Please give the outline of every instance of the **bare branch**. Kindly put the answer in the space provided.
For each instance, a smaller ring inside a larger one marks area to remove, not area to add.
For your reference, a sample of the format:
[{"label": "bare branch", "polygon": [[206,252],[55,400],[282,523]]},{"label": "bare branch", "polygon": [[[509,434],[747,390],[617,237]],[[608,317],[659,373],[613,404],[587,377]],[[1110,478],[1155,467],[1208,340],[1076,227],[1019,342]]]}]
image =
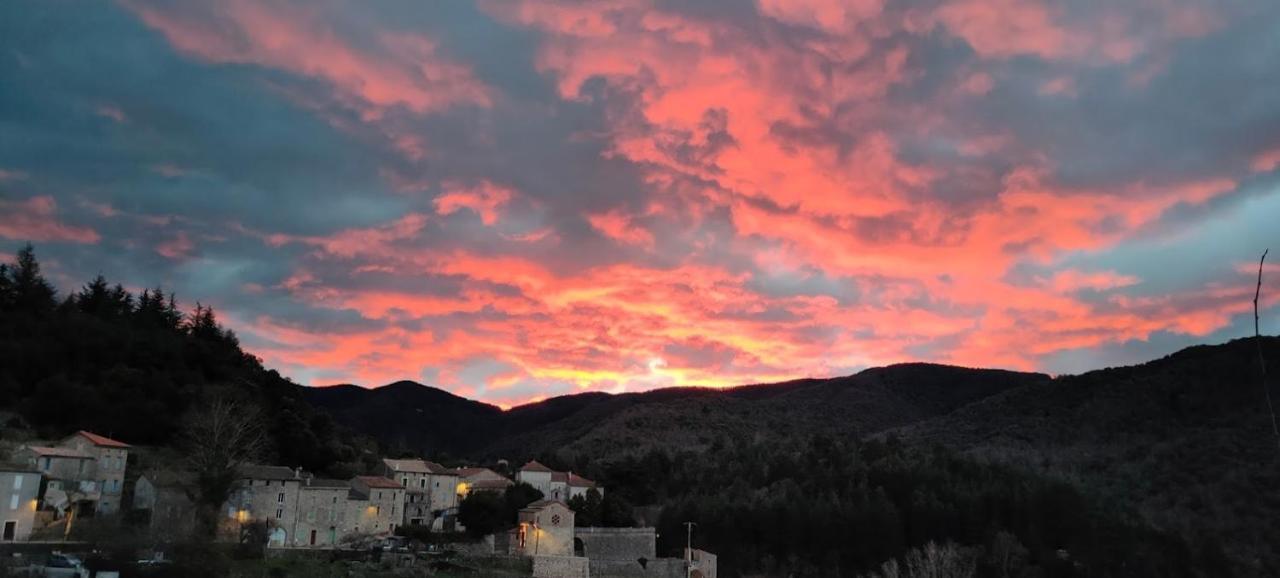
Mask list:
[{"label": "bare branch", "polygon": [[1261,372],[1262,385],[1278,449],[1280,449],[1280,424],[1278,424],[1267,379],[1267,370],[1260,331],[1259,314],[1259,305],[1263,271],[1265,259],[1270,249],[1266,249],[1260,258],[1255,296],[1253,301],[1255,321],[1255,340]]}]

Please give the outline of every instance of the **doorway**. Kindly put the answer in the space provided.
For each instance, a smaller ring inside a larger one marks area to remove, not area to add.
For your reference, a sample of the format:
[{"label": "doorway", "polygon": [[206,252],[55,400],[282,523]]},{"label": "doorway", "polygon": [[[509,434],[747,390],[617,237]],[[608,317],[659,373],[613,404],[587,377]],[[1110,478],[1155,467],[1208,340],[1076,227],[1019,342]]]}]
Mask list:
[{"label": "doorway", "polygon": [[3,541],[14,541],[16,538],[16,521],[8,521],[4,522],[2,538]]},{"label": "doorway", "polygon": [[310,531],[309,540],[311,546],[315,546],[317,538],[317,531],[313,529]]}]

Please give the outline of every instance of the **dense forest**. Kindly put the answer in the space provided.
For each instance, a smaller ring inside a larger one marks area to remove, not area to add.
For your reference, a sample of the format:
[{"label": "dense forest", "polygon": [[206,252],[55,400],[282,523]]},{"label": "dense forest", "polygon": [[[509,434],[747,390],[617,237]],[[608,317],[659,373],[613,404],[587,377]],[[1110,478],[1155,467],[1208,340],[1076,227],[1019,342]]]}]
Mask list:
[{"label": "dense forest", "polygon": [[[680,556],[686,537],[684,522],[695,521],[694,545],[718,554],[723,575],[856,577],[928,544],[954,544],[959,557],[973,566],[977,576],[1007,577],[1106,576],[1229,576],[1232,572],[1217,543],[1190,545],[1176,536],[1155,531],[1121,508],[1095,501],[1069,484],[1007,467],[974,461],[939,447],[917,448],[896,441],[785,437],[768,440],[719,440],[709,452],[655,450],[616,461],[576,464],[603,482],[611,501],[656,505],[660,555]],[[553,467],[570,468],[575,464],[557,463]]]},{"label": "dense forest", "polygon": [[267,460],[338,475],[359,470],[360,441],[302,400],[299,387],[242,350],[234,333],[220,326],[213,308],[199,304],[183,312],[175,296],[158,287],[135,294],[99,276],[77,290],[62,294],[42,275],[34,250],[29,245],[18,252],[13,262],[0,264],[0,359],[11,360],[0,365],[0,408],[19,415],[41,438],[55,438],[83,428],[135,444],[166,445],[176,439],[184,419],[212,396],[232,396],[252,404],[272,418],[267,425],[272,443]]}]

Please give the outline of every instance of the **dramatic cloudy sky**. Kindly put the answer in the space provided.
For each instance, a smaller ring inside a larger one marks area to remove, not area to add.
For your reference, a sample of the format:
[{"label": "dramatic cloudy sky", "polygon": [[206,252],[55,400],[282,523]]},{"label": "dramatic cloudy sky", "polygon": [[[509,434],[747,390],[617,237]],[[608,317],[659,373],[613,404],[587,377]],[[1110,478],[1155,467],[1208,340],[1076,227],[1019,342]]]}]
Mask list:
[{"label": "dramatic cloudy sky", "polygon": [[[722,385],[848,373],[867,366],[911,360],[1069,372],[1148,359],[1190,344],[1252,333],[1252,269],[1263,246],[1280,249],[1280,6],[1272,0],[1132,0],[1121,2],[1034,0],[631,0],[123,1],[11,0],[0,4],[0,248],[9,253],[31,240],[60,287],[73,288],[99,272],[134,289],[163,283],[185,302],[212,302],[250,351],[301,383],[376,385],[407,377],[503,405],[582,390],[631,391],[676,384]],[[1264,297],[1270,332],[1280,331],[1279,287]]]}]

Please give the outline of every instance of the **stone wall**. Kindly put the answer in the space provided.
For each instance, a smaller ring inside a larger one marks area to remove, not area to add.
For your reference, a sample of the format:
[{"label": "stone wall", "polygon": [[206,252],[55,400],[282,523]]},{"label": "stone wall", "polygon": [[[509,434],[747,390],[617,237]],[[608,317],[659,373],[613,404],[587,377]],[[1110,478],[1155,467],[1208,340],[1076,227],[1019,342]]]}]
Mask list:
[{"label": "stone wall", "polygon": [[589,563],[590,578],[686,578],[685,562],[681,559],[667,558],[648,559],[643,566],[637,561],[591,559]]},{"label": "stone wall", "polygon": [[533,578],[587,578],[591,576],[587,559],[578,557],[556,556],[534,556],[533,561]]},{"label": "stone wall", "polygon": [[[575,554],[593,559],[610,560],[635,561],[641,558],[656,559],[656,532],[654,528],[605,528],[585,527],[575,529]],[[576,551],[578,546],[582,548],[581,552]]]}]

